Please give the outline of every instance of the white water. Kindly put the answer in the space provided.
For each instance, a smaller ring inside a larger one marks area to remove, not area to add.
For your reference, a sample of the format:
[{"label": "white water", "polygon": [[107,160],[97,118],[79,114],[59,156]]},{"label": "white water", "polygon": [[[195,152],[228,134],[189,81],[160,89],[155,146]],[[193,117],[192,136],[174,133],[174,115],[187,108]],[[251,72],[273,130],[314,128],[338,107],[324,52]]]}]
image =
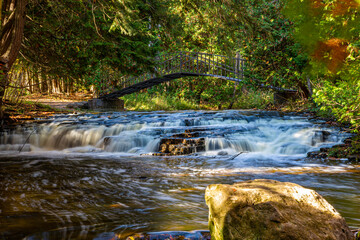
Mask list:
[{"label": "white water", "polygon": [[[187,129],[205,129],[206,145],[206,152],[199,153],[203,155],[232,154],[240,152],[251,152],[266,155],[270,154],[283,155],[294,155],[305,154],[310,151],[318,150],[321,146],[329,146],[341,143],[345,135],[341,135],[336,131],[309,122],[304,118],[296,116],[291,117],[267,116],[246,115],[241,112],[230,111],[218,113],[210,112],[206,114],[189,112],[174,113],[170,114],[164,113],[141,114],[136,113],[97,115],[71,116],[66,118],[62,117],[55,118],[53,122],[41,124],[35,128],[31,127],[20,127],[14,131],[4,133],[0,138],[0,151],[16,151],[22,148],[21,152],[61,151],[65,153],[72,152],[84,153],[89,152],[102,152],[123,153],[139,155],[158,151],[160,138],[183,132]],[[324,132],[331,135],[324,136]]]}]

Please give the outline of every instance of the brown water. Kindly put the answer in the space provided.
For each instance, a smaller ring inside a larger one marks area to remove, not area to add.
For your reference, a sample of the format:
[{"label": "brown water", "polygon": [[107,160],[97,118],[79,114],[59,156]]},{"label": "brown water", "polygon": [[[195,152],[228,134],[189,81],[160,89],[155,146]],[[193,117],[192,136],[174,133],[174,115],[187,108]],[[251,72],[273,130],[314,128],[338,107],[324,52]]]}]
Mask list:
[{"label": "brown water", "polygon": [[[223,111],[219,112],[190,112],[171,113],[158,112],[146,113],[125,113],[59,116],[42,123],[31,124],[3,133],[0,142],[0,239],[121,239],[133,233],[156,231],[188,231],[206,229],[208,211],[204,199],[204,190],[210,183],[232,183],[244,180],[263,178],[294,182],[318,191],[345,217],[349,225],[355,228],[360,228],[360,166],[344,159],[340,161],[328,161],[306,158],[307,152],[339,143],[347,136],[338,129],[328,127],[320,122],[309,121],[306,117],[266,112]],[[157,149],[160,138],[189,129],[201,128],[207,128],[206,151],[188,156],[166,157],[157,157],[146,155]],[[331,134],[325,138],[320,133],[325,130]],[[111,144],[104,144],[106,137],[111,137]],[[234,158],[237,152],[246,152]],[[19,154],[21,146],[27,142]],[[217,155],[225,152],[229,155]]]}]

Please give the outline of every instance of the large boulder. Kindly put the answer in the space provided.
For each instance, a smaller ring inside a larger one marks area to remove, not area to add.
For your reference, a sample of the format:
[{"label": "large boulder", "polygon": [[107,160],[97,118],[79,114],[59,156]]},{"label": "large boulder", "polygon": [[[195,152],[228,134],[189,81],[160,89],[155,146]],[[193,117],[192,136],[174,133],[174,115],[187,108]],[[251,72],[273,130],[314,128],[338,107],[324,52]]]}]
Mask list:
[{"label": "large boulder", "polygon": [[211,185],[207,187],[205,196],[206,202],[209,208],[209,226],[213,240],[244,239],[277,239],[302,240],[306,239],[317,240],[330,240],[334,239],[343,240],[353,239],[353,235],[345,221],[335,209],[321,196],[315,191],[290,182],[281,182],[273,180],[260,179],[256,180],[241,182],[233,185],[217,184]]}]

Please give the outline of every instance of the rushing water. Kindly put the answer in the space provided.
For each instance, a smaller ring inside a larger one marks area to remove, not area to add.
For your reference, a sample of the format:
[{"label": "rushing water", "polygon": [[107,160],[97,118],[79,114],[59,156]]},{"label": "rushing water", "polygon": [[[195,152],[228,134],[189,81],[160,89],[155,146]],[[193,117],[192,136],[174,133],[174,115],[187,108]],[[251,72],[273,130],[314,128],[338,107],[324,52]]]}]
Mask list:
[{"label": "rushing water", "polygon": [[[309,120],[301,115],[284,115],[274,112],[225,111],[218,112],[187,111],[174,113],[160,112],[143,113],[133,112],[58,116],[5,131],[0,138],[0,239],[120,239],[132,233],[155,231],[188,231],[206,229],[208,212],[204,199],[204,191],[207,185],[215,183],[232,183],[244,180],[263,178],[294,182],[318,191],[344,216],[351,227],[360,227],[360,166],[345,159],[334,161],[306,158],[307,152],[341,143],[348,135],[323,123]],[[206,135],[206,151],[184,156],[150,156],[152,152],[158,151],[160,139],[187,130],[200,130]]]}]

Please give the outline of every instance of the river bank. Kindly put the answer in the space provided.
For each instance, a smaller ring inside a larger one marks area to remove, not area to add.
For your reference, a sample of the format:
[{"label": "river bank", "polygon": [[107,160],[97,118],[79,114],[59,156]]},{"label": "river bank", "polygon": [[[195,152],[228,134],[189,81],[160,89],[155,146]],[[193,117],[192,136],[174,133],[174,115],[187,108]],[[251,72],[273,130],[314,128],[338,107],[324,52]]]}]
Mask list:
[{"label": "river bank", "polygon": [[2,125],[20,124],[25,122],[34,120],[38,118],[43,118],[51,116],[55,114],[66,114],[80,112],[84,112],[84,110],[71,108],[68,105],[88,100],[90,96],[82,94],[69,95],[57,94],[48,95],[36,94],[31,94],[23,97],[16,102],[4,101],[4,110],[5,116],[2,121]]}]

